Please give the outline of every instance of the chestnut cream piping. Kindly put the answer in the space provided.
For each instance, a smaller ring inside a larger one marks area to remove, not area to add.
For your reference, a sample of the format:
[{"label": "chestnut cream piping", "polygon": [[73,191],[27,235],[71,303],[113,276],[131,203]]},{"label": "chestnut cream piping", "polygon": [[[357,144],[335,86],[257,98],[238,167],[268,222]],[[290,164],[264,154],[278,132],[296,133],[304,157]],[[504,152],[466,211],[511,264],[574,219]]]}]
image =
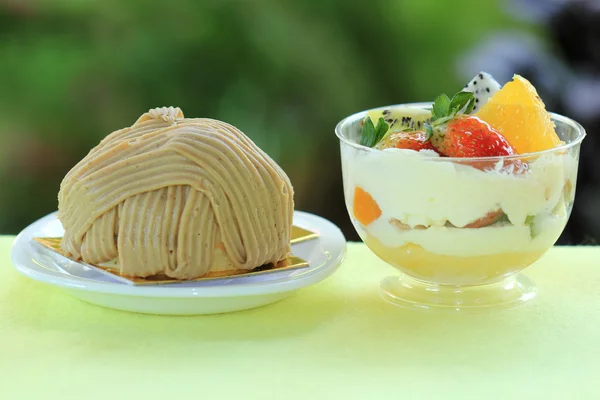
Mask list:
[{"label": "chestnut cream piping", "polygon": [[61,246],[67,256],[96,265],[115,260],[120,267],[123,275],[145,277],[162,273],[175,279],[194,279],[215,271],[232,269],[249,270],[261,265],[282,260],[289,256],[293,209],[293,189],[288,177],[278,165],[237,128],[217,120],[184,118],[180,108],[164,107],[145,112],[131,127],[112,132],[67,174],[60,186],[58,216],[65,230]]}]

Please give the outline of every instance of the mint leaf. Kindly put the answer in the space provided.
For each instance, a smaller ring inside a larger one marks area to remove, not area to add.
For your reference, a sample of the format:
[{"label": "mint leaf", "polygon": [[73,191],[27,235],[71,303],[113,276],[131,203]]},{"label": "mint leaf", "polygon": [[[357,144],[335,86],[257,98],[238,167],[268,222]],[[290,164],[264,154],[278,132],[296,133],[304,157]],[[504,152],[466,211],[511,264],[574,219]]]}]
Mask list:
[{"label": "mint leaf", "polygon": [[382,117],[380,117],[377,124],[375,128],[375,142],[372,146],[376,145],[384,136],[387,131],[389,130],[389,126]]},{"label": "mint leaf", "polygon": [[451,113],[455,114],[460,112],[464,109],[463,113],[468,114],[474,108],[475,102],[473,93],[469,92],[464,92],[462,91],[455,94],[452,99],[449,106],[450,112]]},{"label": "mint leaf", "polygon": [[366,146],[370,147],[372,146],[367,143],[372,143],[375,129],[372,121],[370,117],[367,117],[364,122],[363,125],[361,132],[360,144]]},{"label": "mint leaf", "polygon": [[436,98],[433,105],[432,116],[432,121],[436,121],[439,118],[446,116],[450,111],[451,100],[446,94],[442,94]]},{"label": "mint leaf", "polygon": [[375,127],[370,117],[367,117],[364,122],[361,132],[360,144],[369,147],[373,147],[384,137],[385,133],[389,130],[389,126],[381,116],[378,121]]},{"label": "mint leaf", "polygon": [[475,101],[473,93],[469,92],[461,92],[456,93],[450,100],[447,95],[443,94],[437,97],[434,102],[432,109],[432,126],[438,126],[454,118],[459,113],[470,113],[473,109],[475,105]]},{"label": "mint leaf", "polygon": [[466,107],[462,113],[465,114],[470,114],[474,108],[475,106],[475,101],[474,96],[469,103],[468,102]]}]

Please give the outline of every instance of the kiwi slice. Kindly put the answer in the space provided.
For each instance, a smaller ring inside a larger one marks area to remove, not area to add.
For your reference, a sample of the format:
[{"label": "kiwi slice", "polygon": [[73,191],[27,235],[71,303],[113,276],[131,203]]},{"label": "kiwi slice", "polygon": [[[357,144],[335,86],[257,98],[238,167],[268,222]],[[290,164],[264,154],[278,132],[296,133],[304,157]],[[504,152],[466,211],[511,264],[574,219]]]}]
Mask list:
[{"label": "kiwi slice", "polygon": [[406,130],[423,130],[424,128],[423,123],[431,123],[431,111],[413,107],[405,106],[398,106],[398,107],[375,110],[372,110],[367,113],[367,117],[370,117],[375,125],[381,116],[390,127],[388,133]]}]

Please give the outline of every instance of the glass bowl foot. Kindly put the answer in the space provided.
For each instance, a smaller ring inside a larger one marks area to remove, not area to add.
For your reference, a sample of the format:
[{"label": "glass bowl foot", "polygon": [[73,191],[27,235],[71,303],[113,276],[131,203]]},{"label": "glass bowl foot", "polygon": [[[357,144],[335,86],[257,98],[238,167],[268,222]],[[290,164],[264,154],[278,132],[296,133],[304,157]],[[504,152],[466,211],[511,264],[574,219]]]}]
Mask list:
[{"label": "glass bowl foot", "polygon": [[468,286],[459,286],[443,285],[421,281],[403,274],[399,276],[388,276],[381,281],[381,294],[384,299],[395,305],[411,308],[428,309],[442,309],[452,311],[515,307],[535,297],[536,293],[536,288],[533,282],[523,275],[519,274],[491,284]]}]

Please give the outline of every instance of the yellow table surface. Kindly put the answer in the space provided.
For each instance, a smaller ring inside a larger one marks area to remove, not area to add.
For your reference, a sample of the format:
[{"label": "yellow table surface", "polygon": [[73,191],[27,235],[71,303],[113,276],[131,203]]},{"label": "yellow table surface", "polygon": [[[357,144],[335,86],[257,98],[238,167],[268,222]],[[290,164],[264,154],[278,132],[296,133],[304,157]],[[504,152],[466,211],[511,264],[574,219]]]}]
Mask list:
[{"label": "yellow table surface", "polygon": [[379,279],[396,272],[369,252],[362,244],[349,243],[346,261],[332,277],[281,302],[254,310],[213,316],[175,317],[134,314],[96,307],[75,299],[56,288],[30,280],[17,273],[10,264],[9,253],[13,237],[0,237],[0,399],[76,398],[187,399],[343,399],[404,398],[443,399],[466,398],[489,399],[600,399],[600,247],[555,247],[526,273],[538,283],[538,298],[519,308],[475,314],[415,311],[394,307],[378,297]]}]

